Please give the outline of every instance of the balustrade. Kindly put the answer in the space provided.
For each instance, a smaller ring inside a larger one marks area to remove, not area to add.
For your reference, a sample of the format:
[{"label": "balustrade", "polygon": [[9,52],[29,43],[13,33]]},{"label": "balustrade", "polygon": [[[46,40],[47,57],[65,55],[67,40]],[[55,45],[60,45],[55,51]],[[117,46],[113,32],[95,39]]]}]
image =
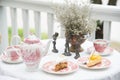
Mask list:
[{"label": "balustrade", "polygon": [[[35,30],[35,33],[37,37],[41,38],[41,28],[40,24],[41,18],[40,20],[41,16],[41,12],[45,12],[47,13],[47,17],[48,33],[47,31],[48,35],[48,38],[51,38],[54,31],[54,13],[51,7],[51,2],[32,1],[20,0],[0,0],[0,32],[2,36],[2,38],[0,46],[0,51],[4,50],[8,44],[8,32],[7,21],[7,17],[6,12],[7,14],[6,7],[9,7],[10,9],[11,16],[12,30],[12,35],[17,35],[18,33],[17,16],[17,10],[19,7],[22,11],[23,28],[24,36],[25,37],[27,37],[29,33],[29,27],[30,29],[29,20],[29,10],[32,10],[34,13]],[[113,21],[120,21],[120,8],[115,6],[108,6],[100,5],[94,4],[96,5],[92,5],[91,12],[91,17],[97,20],[103,20],[104,22],[104,39],[108,39],[108,40],[110,39],[111,23]],[[95,39],[95,33],[93,33],[93,35],[92,39]],[[62,34],[61,37],[63,37],[63,36],[63,32],[61,28],[61,33],[59,34]]]}]

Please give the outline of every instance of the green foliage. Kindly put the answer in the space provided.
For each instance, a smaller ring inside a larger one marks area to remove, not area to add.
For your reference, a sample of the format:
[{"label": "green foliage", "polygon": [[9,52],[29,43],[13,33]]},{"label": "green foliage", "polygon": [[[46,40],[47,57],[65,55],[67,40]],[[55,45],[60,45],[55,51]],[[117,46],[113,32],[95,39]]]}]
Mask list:
[{"label": "green foliage", "polygon": [[[48,37],[47,33],[43,32],[41,36],[41,39],[48,39]],[[35,34],[35,29],[31,28],[30,31],[31,33]]]},{"label": "green foliage", "polygon": [[10,45],[10,41],[12,36],[12,28],[10,27],[8,27],[8,40]]},{"label": "green foliage", "polygon": [[24,38],[23,33],[23,29],[21,28],[18,29],[18,34],[21,38],[22,41]]},{"label": "green foliage", "polygon": [[31,28],[30,31],[31,33],[35,34],[35,29]]},{"label": "green foliage", "polygon": [[[12,34],[12,27],[8,27],[8,37],[9,43],[10,45]],[[21,38],[22,41],[24,39],[23,32],[23,28],[19,28],[18,30],[18,34]],[[41,36],[41,39],[48,39],[48,37],[47,33],[43,32]],[[31,33],[35,34],[35,29],[31,28],[30,31]]]},{"label": "green foliage", "polygon": [[44,39],[48,39],[48,35],[44,32],[43,31],[41,38]]}]

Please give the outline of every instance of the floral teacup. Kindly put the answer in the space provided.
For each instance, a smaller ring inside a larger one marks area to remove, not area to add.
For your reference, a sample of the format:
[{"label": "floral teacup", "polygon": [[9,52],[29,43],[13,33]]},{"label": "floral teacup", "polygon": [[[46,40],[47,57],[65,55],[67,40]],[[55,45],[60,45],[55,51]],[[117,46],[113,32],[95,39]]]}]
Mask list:
[{"label": "floral teacup", "polygon": [[97,39],[93,42],[95,50],[100,53],[103,53],[106,48],[107,48],[109,43],[108,42],[108,41],[101,39]]},{"label": "floral teacup", "polygon": [[5,51],[6,53],[5,54],[11,61],[15,61],[19,59],[20,57],[21,52],[20,48],[18,48],[14,46],[12,46],[8,47]]}]

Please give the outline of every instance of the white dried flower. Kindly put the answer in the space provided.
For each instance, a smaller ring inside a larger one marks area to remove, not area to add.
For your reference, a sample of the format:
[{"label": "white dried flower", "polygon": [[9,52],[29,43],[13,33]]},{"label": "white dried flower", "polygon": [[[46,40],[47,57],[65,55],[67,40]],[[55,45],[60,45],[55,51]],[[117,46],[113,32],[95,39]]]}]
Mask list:
[{"label": "white dried flower", "polygon": [[78,33],[84,34],[88,34],[88,33],[90,34],[94,31],[96,30],[96,22],[91,19],[90,16],[90,8],[91,10],[90,6],[90,2],[88,1],[85,2],[84,0],[83,1],[81,0],[81,2],[77,0],[74,0],[74,2],[71,0],[67,1],[69,0],[65,0],[65,3],[63,4],[58,4],[54,6],[54,10],[57,18],[58,20],[61,24],[64,29],[65,27],[65,31],[68,31],[74,34],[80,34]]}]

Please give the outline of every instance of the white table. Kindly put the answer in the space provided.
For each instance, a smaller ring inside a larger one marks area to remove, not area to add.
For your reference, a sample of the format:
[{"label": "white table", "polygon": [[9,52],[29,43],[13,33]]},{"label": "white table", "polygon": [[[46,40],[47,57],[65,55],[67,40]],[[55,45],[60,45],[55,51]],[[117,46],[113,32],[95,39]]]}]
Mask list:
[{"label": "white table", "polygon": [[[0,62],[1,69],[5,76],[6,75],[11,76],[17,78],[21,80],[120,80],[120,66],[119,68],[120,62],[119,63],[120,59],[120,53],[118,53],[118,52],[114,50],[112,54],[108,56],[104,56],[107,58],[111,61],[111,65],[110,67],[106,69],[94,70],[85,69],[80,67],[77,71],[71,74],[61,75],[50,74],[45,72],[40,69],[36,72],[27,72],[25,68],[26,68],[25,64],[24,63],[18,64],[6,64],[1,61]],[[42,59],[40,66],[44,63],[50,60],[54,60],[57,58],[54,56],[57,56],[61,54],[60,52],[63,52],[64,50],[64,40],[57,40],[57,48],[59,51],[59,53],[55,53],[51,53],[51,50],[49,50],[49,52],[47,56]],[[82,46],[86,49],[88,47],[92,46],[92,43],[88,41],[86,41]],[[81,55],[82,56],[89,55],[84,52],[80,53]],[[68,58],[72,60],[73,60],[74,54]],[[52,45],[51,44],[50,49],[52,49]]]}]

